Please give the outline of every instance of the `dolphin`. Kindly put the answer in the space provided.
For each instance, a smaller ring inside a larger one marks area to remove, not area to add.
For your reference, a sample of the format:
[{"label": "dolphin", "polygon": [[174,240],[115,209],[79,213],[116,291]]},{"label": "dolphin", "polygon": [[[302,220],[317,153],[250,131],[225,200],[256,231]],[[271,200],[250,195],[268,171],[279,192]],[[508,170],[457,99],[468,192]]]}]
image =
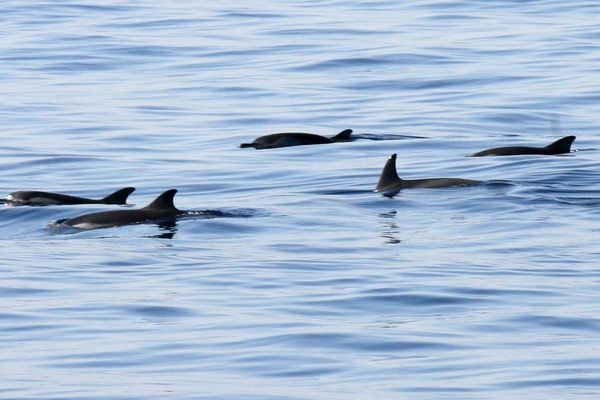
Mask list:
[{"label": "dolphin", "polygon": [[319,135],[307,133],[276,133],[258,137],[251,143],[244,143],[240,144],[240,148],[253,147],[256,149],[268,149],[302,145],[325,144],[329,143],[351,141],[352,129],[346,129],[331,138]]},{"label": "dolphin", "polygon": [[177,191],[176,189],[171,189],[164,192],[148,205],[140,209],[128,210],[118,210],[98,212],[91,213],[72,218],[57,221],[57,224],[71,226],[75,228],[87,230],[147,222],[163,222],[171,220],[185,212],[179,210],[174,206],[173,199]]},{"label": "dolphin", "polygon": [[392,154],[386,163],[383,169],[378,183],[374,191],[381,193],[386,196],[392,197],[402,189],[411,188],[440,188],[456,186],[470,186],[480,184],[480,181],[456,178],[435,178],[411,180],[407,180],[399,178],[396,167],[397,154]]},{"label": "dolphin", "polygon": [[486,156],[499,156],[522,155],[534,154],[543,155],[554,155],[568,153],[571,151],[571,146],[577,136],[566,136],[544,147],[536,147],[512,146],[495,148],[484,150],[471,155],[475,157]]},{"label": "dolphin", "polygon": [[88,204],[116,204],[121,205],[126,204],[127,198],[136,188],[130,187],[125,187],[103,198],[98,200],[55,193],[39,191],[17,191],[10,194],[5,199],[13,204],[42,206],[45,205],[65,205]]}]

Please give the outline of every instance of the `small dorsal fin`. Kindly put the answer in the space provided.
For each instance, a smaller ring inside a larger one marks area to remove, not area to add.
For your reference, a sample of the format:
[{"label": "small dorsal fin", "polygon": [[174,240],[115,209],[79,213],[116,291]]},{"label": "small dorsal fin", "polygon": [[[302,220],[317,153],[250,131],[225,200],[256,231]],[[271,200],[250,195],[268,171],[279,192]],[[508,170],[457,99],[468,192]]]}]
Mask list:
[{"label": "small dorsal fin", "polygon": [[556,141],[552,143],[545,147],[549,154],[558,154],[569,153],[571,150],[571,146],[577,136],[567,136]]},{"label": "small dorsal fin", "polygon": [[150,209],[171,210],[176,210],[178,209],[174,206],[173,199],[177,191],[177,189],[171,189],[166,191],[161,194],[152,202],[143,209]]},{"label": "small dorsal fin", "polygon": [[136,189],[132,187],[127,187],[116,191],[113,193],[103,198],[102,202],[106,204],[116,204],[121,205],[126,204],[127,199],[130,194]]},{"label": "small dorsal fin", "polygon": [[396,163],[396,159],[397,155],[395,153],[390,156],[383,169],[378,183],[374,191],[379,191],[389,186],[397,183],[401,180],[397,174]]},{"label": "small dorsal fin", "polygon": [[331,139],[335,141],[348,141],[351,139],[351,135],[353,131],[352,129],[345,129],[333,137]]}]

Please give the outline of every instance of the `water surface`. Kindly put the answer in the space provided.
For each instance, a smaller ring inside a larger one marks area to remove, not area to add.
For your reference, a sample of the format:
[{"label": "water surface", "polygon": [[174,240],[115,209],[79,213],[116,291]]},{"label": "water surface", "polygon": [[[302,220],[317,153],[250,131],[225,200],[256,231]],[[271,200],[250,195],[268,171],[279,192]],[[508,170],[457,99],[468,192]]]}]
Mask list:
[{"label": "water surface", "polygon": [[[8,399],[415,399],[598,398],[600,391],[599,207],[600,203],[599,156],[600,7],[594,1],[440,1],[400,2],[384,0],[351,2],[325,1],[178,3],[160,1],[4,2],[0,5],[0,114],[3,122],[0,155],[2,196],[17,190],[45,190],[95,198],[124,186],[135,186],[131,207],[142,207],[167,188],[178,188],[175,204],[182,209],[220,212],[219,218],[184,218],[169,226],[147,224],[74,233],[51,229],[52,221],[115,207],[97,205],[0,208],[0,335],[1,397]],[[391,200],[372,192],[386,160],[397,152],[399,173],[404,178],[459,177],[485,181],[478,187],[404,191]],[[349,127],[362,137],[354,142],[259,151],[237,147],[259,135],[283,131],[300,131],[331,135]],[[570,133],[577,136],[572,153],[563,156],[465,157],[481,149],[514,144],[542,146]]]}]

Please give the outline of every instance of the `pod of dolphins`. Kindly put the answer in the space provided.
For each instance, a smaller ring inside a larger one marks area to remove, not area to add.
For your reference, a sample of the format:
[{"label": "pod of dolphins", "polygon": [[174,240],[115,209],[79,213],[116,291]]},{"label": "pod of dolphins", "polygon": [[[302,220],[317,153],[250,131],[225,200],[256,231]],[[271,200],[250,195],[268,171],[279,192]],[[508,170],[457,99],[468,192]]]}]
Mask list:
[{"label": "pod of dolphins", "polygon": [[[155,223],[173,219],[185,213],[175,207],[173,200],[177,190],[169,189],[161,194],[147,206],[139,209],[125,209],[90,213],[57,221],[58,225],[85,230],[151,222]],[[5,197],[6,204],[35,206],[93,204],[124,205],[135,188],[125,187],[100,199],[94,199],[41,191],[16,191]],[[397,154],[392,154],[386,162],[374,191],[390,198],[403,189],[412,188],[438,188],[458,186],[470,186],[482,183],[481,181],[458,178],[434,178],[410,180],[399,178],[396,167]],[[258,150],[295,146],[321,144],[352,141],[352,129],[345,129],[333,137],[329,137],[308,133],[276,133],[258,137],[251,142],[239,144],[241,148],[252,147]],[[566,136],[544,147],[511,146],[488,149],[474,153],[472,157],[526,155],[555,155],[569,153],[576,136]]]}]

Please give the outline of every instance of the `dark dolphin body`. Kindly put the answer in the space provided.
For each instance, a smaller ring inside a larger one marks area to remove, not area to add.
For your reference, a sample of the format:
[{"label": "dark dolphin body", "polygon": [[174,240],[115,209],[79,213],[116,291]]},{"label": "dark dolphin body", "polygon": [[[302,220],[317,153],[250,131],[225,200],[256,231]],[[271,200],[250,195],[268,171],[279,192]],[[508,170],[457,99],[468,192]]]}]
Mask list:
[{"label": "dark dolphin body", "polygon": [[83,215],[69,219],[57,221],[59,224],[73,227],[81,229],[93,229],[117,226],[147,222],[167,222],[184,213],[174,206],[173,199],[177,191],[176,189],[171,189],[164,192],[160,195],[151,203],[144,208],[132,210],[120,210],[97,212]]},{"label": "dark dolphin body", "polygon": [[323,144],[338,142],[352,141],[351,140],[352,129],[347,129],[330,138],[314,134],[304,133],[277,133],[258,137],[251,143],[244,143],[240,144],[240,148],[253,147],[257,149],[268,149],[284,147],[304,145]]},{"label": "dark dolphin body", "polygon": [[125,187],[101,199],[91,199],[67,195],[62,194],[38,191],[18,191],[10,194],[5,198],[10,204],[19,205],[65,205],[88,204],[112,204],[121,205],[126,204],[127,198],[136,189],[131,187]]},{"label": "dark dolphin body", "polygon": [[534,154],[545,155],[554,155],[568,153],[571,151],[571,146],[576,138],[575,136],[566,136],[544,147],[536,147],[514,146],[494,148],[481,151],[471,155],[476,157],[483,156],[499,156],[522,155]]},{"label": "dark dolphin body", "polygon": [[441,188],[455,186],[468,186],[480,184],[480,181],[456,178],[435,178],[412,180],[405,180],[398,177],[396,166],[396,154],[392,154],[386,163],[382,172],[377,186],[374,190],[375,192],[379,192],[386,196],[391,197],[398,193],[400,190],[408,188]]}]

